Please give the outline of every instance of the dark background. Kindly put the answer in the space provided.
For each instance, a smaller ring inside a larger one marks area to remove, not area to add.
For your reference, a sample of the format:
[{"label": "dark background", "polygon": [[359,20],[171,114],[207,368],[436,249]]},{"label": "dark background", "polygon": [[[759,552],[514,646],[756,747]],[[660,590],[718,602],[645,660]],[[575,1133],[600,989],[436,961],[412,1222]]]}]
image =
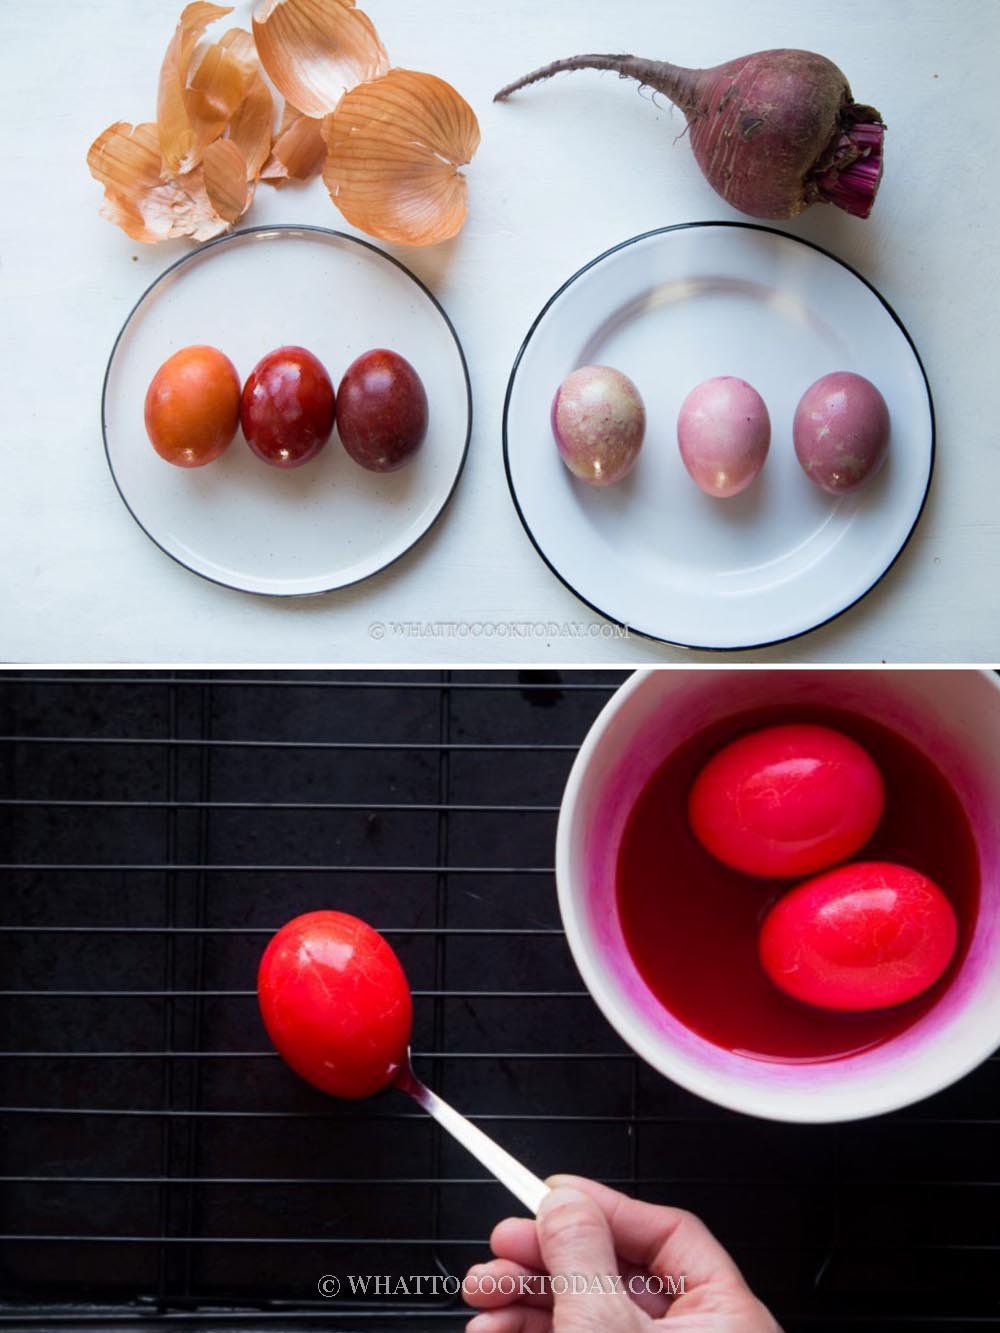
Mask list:
[{"label": "dark background", "polygon": [[630,1056],[584,992],[561,934],[551,867],[558,802],[577,745],[619,680],[619,672],[417,673],[3,673],[0,689],[0,1323],[10,1327],[137,1326],[458,1330],[465,1315],[453,1302],[319,1300],[320,1275],[463,1273],[514,1201],[403,1096],[392,1091],[366,1103],[333,1103],[295,1078],[269,1050],[253,997],[256,964],[269,934],[297,912],[327,906],[359,913],[387,932],[415,989],[415,1067],[428,1083],[543,1176],[559,1169],[593,1175],[644,1197],[697,1210],[725,1242],[788,1329],[925,1332],[1000,1325],[1000,1064],[995,1058],[948,1092],[891,1117],[833,1128],[764,1123],[722,1111],[674,1087]]}]

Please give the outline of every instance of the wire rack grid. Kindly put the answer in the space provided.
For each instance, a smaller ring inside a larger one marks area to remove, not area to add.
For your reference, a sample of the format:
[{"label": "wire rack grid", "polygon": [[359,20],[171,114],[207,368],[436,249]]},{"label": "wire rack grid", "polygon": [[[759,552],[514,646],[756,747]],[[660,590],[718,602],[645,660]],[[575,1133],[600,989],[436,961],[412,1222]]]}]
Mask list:
[{"label": "wire rack grid", "polygon": [[[560,927],[552,877],[552,845],[562,786],[580,740],[621,677],[616,673],[89,673],[8,673],[0,681],[0,1325],[14,1329],[153,1326],[457,1330],[468,1312],[433,1283],[485,1257],[489,1230],[515,1204],[398,1092],[363,1103],[333,1103],[295,1078],[270,1050],[255,1009],[254,970],[269,933],[298,911],[334,906],[369,918],[397,947],[415,990],[414,1061],[425,1080],[540,1174],[569,1169],[704,1215],[790,1330],[999,1328],[997,1191],[1000,1187],[1000,1066],[994,1059],[951,1091],[896,1117],[835,1128],[765,1124],[717,1110],[656,1077],[621,1044],[581,987]],[[379,1292],[351,1290],[351,1277],[387,1278]],[[341,1282],[336,1300],[319,1292],[327,1276]]]}]

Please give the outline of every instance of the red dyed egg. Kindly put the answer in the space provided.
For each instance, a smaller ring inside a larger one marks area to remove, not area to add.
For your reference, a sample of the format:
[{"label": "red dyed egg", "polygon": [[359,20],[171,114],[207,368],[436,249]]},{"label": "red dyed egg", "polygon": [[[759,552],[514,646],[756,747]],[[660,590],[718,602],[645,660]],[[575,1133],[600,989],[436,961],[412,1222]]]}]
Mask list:
[{"label": "red dyed egg", "polygon": [[954,908],[936,884],[918,871],[890,862],[857,862],[840,867],[800,885],[783,896],[767,914],[759,936],[759,959],[770,980],[788,995],[812,1005],[837,1011],[864,1011],[898,1005],[923,993],[941,977],[953,956],[958,936]]},{"label": "red dyed egg", "polygon": [[341,440],[347,453],[361,466],[372,472],[393,472],[406,465],[421,446],[427,433],[429,417],[428,401],[422,381],[413,366],[405,358],[390,350],[379,347],[357,358],[345,373],[338,391],[338,420]]},{"label": "red dyed egg", "polygon": [[689,796],[689,818],[692,831],[705,848],[722,863],[752,876],[786,878],[810,874],[844,860],[856,853],[874,832],[884,809],[884,783],[875,762],[857,742],[835,730],[815,724],[790,724],[766,728],[741,737],[718,752],[699,773]]},{"label": "red dyed egg", "polygon": [[279,468],[295,468],[307,463],[324,447],[332,431],[336,416],[336,395],[330,378],[321,362],[307,349],[296,346],[283,346],[268,354],[257,363],[244,385],[241,398],[241,422],[245,438],[251,450],[266,463]]},{"label": "red dyed egg", "polygon": [[318,910],[292,919],[271,939],[262,958],[258,975],[258,998],[265,1027],[278,1052],[294,1071],[323,1091],[342,1098],[363,1098],[389,1085],[405,1059],[412,1029],[412,1003],[407,979],[394,952],[384,938],[364,922],[346,913]]}]

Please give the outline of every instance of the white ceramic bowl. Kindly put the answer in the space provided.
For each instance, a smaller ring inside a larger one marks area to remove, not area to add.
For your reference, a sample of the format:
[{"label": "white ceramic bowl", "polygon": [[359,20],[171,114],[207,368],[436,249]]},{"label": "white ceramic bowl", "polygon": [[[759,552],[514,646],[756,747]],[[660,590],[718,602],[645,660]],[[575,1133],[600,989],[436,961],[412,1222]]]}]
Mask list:
[{"label": "white ceramic bowl", "polygon": [[[799,1122],[838,1122],[889,1112],[933,1094],[964,1076],[1000,1046],[1000,682],[992,672],[964,670],[925,671],[707,670],[637,672],[612,698],[594,723],[570,772],[559,819],[556,866],[560,910],[571,950],[587,988],[613,1027],[642,1058],[672,1081],[719,1105],[769,1119]],[[964,805],[977,843],[981,874],[980,908],[969,949],[956,977],[937,1003],[902,1033],[873,1048],[848,1057],[806,1064],[772,1063],[726,1051],[684,1026],[653,995],[628,954],[616,908],[615,880],[618,851],[628,815],[649,777],[675,747],[719,719],[777,703],[833,706],[871,718],[897,732],[926,753],[949,780]]]}]

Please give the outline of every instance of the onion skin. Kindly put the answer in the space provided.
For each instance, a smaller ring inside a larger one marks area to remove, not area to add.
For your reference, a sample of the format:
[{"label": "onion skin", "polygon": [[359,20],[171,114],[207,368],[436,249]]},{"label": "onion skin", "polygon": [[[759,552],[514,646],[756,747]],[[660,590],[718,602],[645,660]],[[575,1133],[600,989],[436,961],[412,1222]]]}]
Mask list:
[{"label": "onion skin", "polygon": [[607,366],[586,366],[573,371],[559,386],[551,406],[551,427],[563,462],[574,475],[591,486],[602,488],[612,485],[627,475],[636,463],[645,433],[646,417],[643,401],[634,383],[621,372]]},{"label": "onion skin", "polygon": [[584,55],[554,62],[502,89],[494,100],[506,100],[514,91],[559,72],[589,68],[614,71],[668,97],[686,116],[692,150],[708,182],[730,205],[751,216],[773,220],[792,218],[817,201],[830,202],[859,217],[869,216],[881,178],[884,123],[875,108],[855,103],[847,80],[837,66],[820,54],[792,49],[774,49],[741,57],[703,71],[626,55]]}]

